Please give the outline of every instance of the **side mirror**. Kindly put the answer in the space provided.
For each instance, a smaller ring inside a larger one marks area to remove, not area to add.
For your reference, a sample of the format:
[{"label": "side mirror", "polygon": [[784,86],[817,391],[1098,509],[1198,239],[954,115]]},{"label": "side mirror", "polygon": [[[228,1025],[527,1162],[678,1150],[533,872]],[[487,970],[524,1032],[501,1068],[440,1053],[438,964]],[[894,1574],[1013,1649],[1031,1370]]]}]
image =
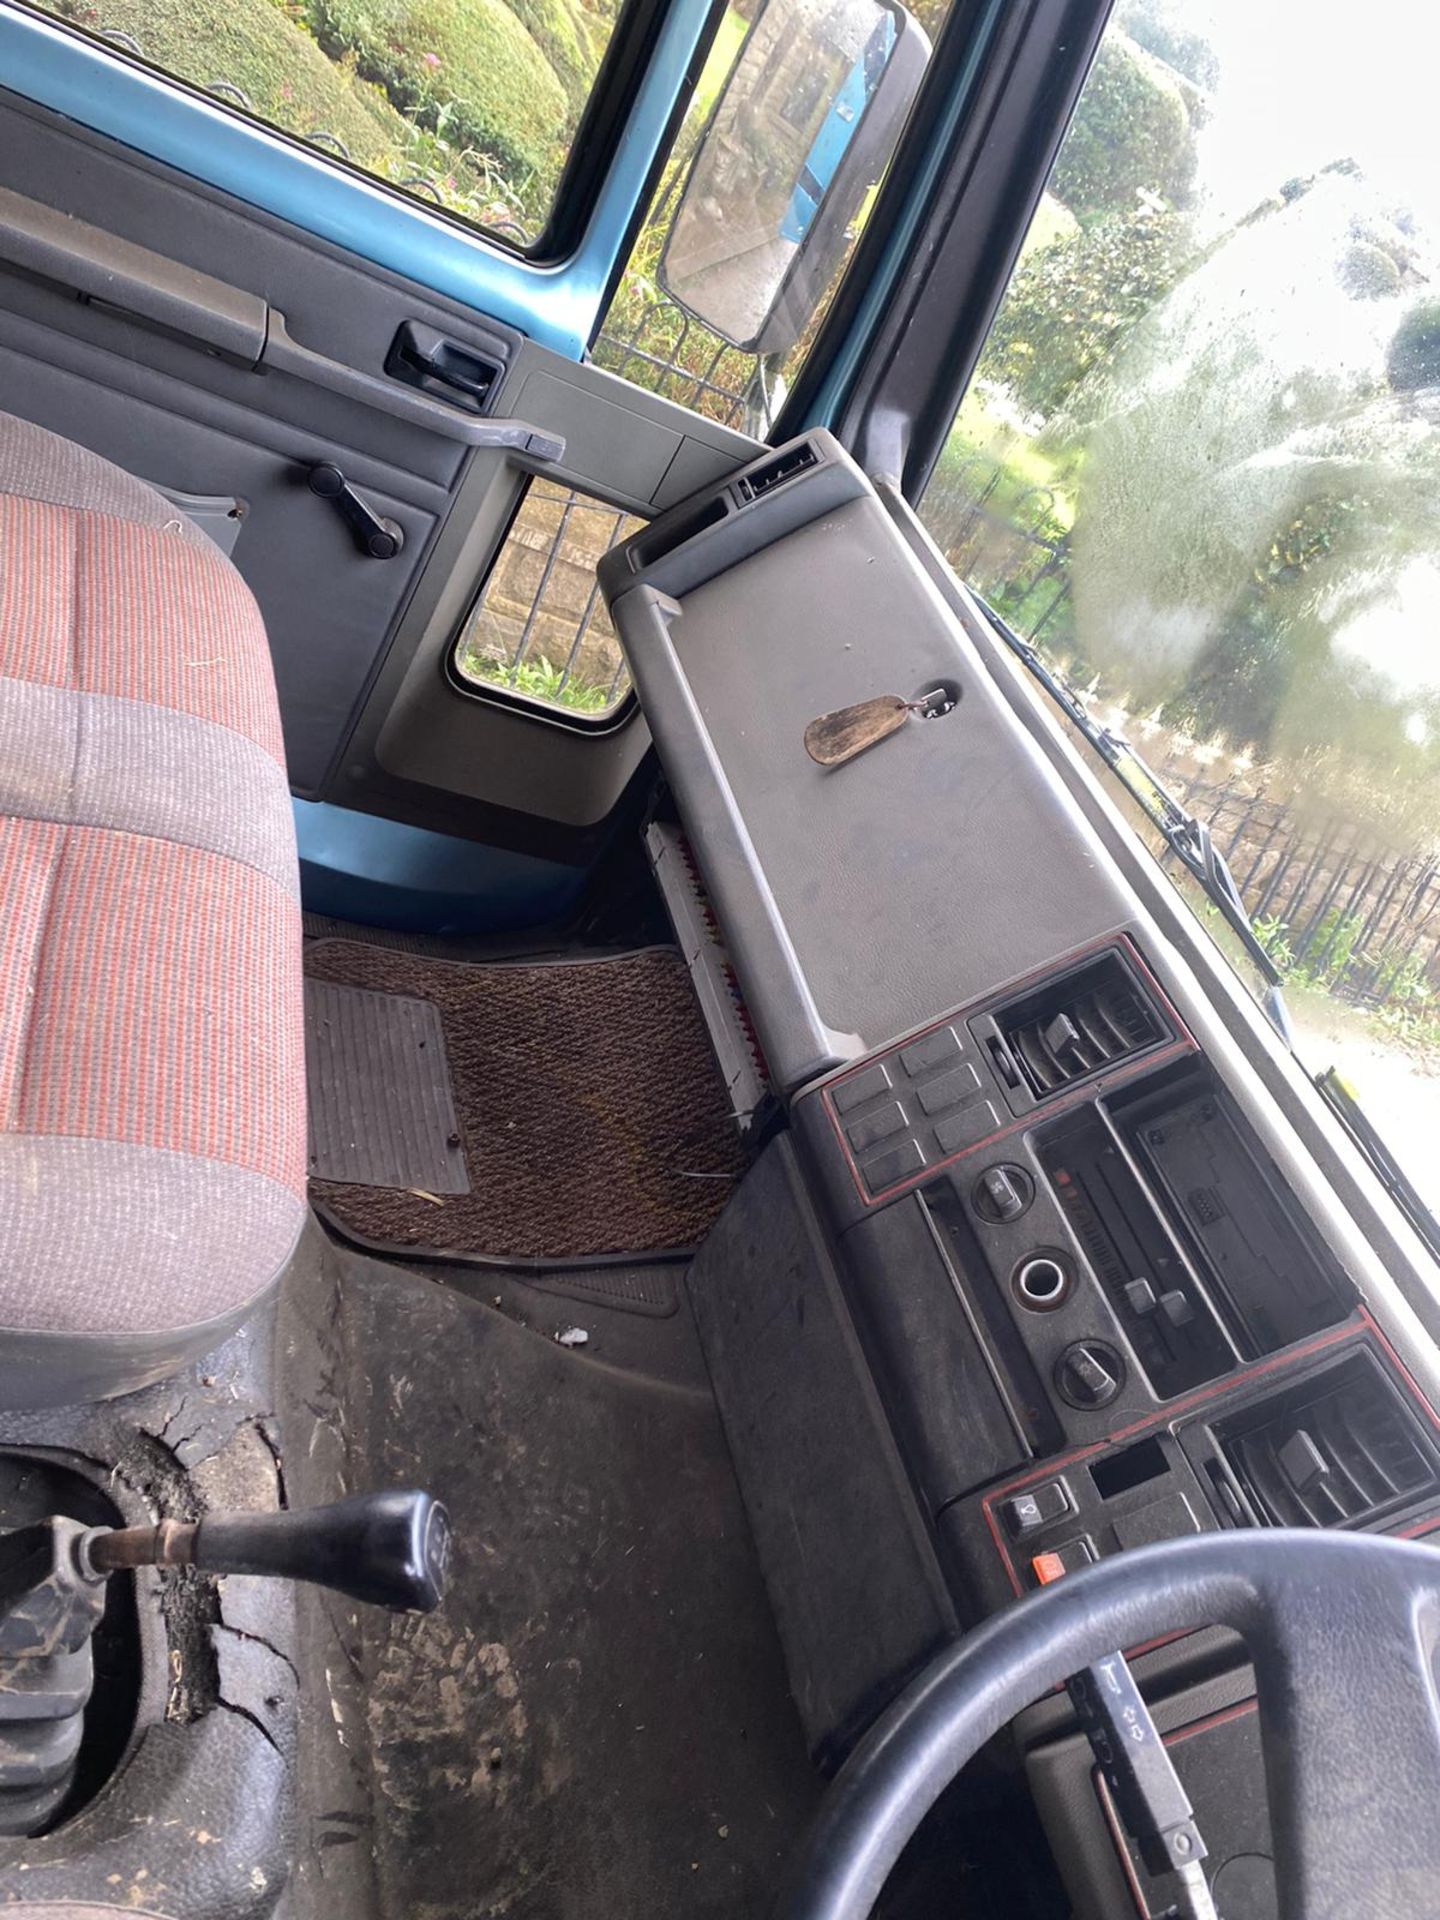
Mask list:
[{"label": "side mirror", "polygon": [[659,265],[660,284],[677,304],[732,346],[760,356],[785,351],[801,337],[845,257],[848,230],[888,163],[928,61],[931,46],[921,27],[896,0],[764,0],[695,153]]}]

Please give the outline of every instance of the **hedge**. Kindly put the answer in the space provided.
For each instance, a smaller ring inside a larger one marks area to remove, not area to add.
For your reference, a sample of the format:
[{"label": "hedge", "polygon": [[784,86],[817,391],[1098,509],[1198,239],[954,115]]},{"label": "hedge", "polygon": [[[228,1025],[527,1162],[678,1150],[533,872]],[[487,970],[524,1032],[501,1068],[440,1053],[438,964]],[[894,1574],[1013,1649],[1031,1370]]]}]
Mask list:
[{"label": "hedge", "polygon": [[503,0],[306,0],[306,15],[321,47],[335,59],[352,58],[361,76],[383,87],[391,103],[422,127],[441,134],[449,144],[488,156],[508,172],[517,188],[534,175],[536,193],[543,196],[557,174],[570,115],[565,91],[540,46]]}]

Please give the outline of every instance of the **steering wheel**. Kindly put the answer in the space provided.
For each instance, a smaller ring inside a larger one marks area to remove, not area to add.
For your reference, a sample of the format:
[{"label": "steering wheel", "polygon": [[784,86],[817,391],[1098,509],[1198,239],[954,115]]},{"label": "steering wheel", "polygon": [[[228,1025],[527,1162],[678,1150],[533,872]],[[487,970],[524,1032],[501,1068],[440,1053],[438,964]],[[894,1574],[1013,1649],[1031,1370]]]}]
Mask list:
[{"label": "steering wheel", "polygon": [[1440,1913],[1440,1716],[1436,1664],[1440,1635],[1440,1551],[1365,1533],[1277,1531],[1192,1535],[1108,1558],[1010,1605],[934,1659],[867,1734],[830,1786],[776,1911],[777,1920],[866,1920],[898,1856],[939,1796],[980,1748],[1026,1706],[1105,1653],[1170,1633],[1219,1623],[1242,1634],[1255,1669],[1281,1920],[1436,1920]]}]

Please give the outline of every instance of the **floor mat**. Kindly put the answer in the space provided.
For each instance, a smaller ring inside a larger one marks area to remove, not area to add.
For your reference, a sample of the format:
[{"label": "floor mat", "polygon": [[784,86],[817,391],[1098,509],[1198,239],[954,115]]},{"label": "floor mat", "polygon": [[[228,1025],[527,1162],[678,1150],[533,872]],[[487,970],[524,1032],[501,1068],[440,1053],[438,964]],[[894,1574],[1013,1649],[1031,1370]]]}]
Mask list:
[{"label": "floor mat", "polygon": [[309,943],[304,964],[311,979],[426,1000],[440,1010],[470,1190],[461,1197],[326,1181],[312,1181],[312,1198],[348,1235],[374,1247],[437,1255],[561,1259],[696,1245],[724,1205],[744,1160],[685,964],[674,950],[658,948],[598,959],[479,965],[447,961],[346,940]]},{"label": "floor mat", "polygon": [[336,1182],[459,1195],[470,1186],[453,1097],[440,1012],[430,1001],[309,979],[304,986],[310,1177]]},{"label": "floor mat", "polygon": [[332,1294],[313,1308],[320,1343],[313,1380],[291,1380],[300,1397],[287,1482],[297,1504],[331,1496],[331,1486],[425,1485],[446,1501],[454,1524],[454,1565],[444,1609],[428,1617],[389,1616],[307,1588],[304,1755],[306,1819],[296,1920],[373,1912],[397,1920],[740,1920],[769,1911],[782,1866],[818,1799],[723,1435],[709,1392],[649,1381],[574,1351],[473,1299],[349,1250],[337,1250]]}]

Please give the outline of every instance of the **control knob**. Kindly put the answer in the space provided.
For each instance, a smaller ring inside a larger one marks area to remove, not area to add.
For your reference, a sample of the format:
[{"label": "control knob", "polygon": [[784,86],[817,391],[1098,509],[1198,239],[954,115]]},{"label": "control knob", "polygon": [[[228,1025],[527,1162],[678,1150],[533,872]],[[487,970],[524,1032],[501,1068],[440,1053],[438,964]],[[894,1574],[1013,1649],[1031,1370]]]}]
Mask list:
[{"label": "control knob", "polygon": [[1053,1369],[1055,1385],[1063,1399],[1074,1408],[1087,1411],[1100,1409],[1110,1404],[1118,1395],[1125,1378],[1124,1365],[1118,1354],[1109,1346],[1097,1340],[1082,1340],[1067,1346]]}]

